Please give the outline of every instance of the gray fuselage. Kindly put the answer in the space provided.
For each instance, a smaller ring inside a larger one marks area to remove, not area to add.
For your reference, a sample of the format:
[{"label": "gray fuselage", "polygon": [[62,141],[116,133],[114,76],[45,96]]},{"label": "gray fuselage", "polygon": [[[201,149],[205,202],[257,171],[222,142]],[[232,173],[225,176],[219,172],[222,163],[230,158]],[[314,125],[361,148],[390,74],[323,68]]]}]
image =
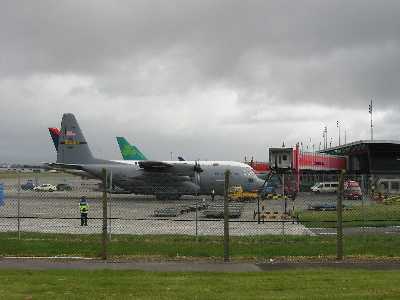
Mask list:
[{"label": "gray fuselage", "polygon": [[110,161],[107,163],[82,165],[83,169],[96,177],[101,178],[102,168],[106,169],[108,176],[112,178],[112,183],[117,186],[133,193],[142,194],[172,194],[177,195],[210,194],[213,189],[217,195],[224,195],[224,180],[226,170],[230,170],[230,186],[239,185],[246,191],[253,191],[258,189],[263,185],[264,181],[258,178],[251,167],[243,163],[228,161],[202,161],[196,162],[192,161],[170,161],[164,162],[175,165],[184,165],[193,166],[198,163],[201,168],[202,172],[195,172],[191,175],[187,175],[171,174],[167,169],[164,173],[159,171],[153,172],[142,169],[139,165],[139,161]]}]

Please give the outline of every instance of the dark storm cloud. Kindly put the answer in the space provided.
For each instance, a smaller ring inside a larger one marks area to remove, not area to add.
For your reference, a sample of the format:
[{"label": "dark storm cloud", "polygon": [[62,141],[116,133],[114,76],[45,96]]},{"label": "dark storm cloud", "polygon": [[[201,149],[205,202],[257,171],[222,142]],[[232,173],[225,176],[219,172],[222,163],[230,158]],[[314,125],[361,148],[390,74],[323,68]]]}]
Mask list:
[{"label": "dark storm cloud", "polygon": [[[159,64],[167,64],[167,84],[161,87],[183,88],[218,81],[234,88],[244,90],[251,94],[255,91],[279,96],[283,101],[345,102],[352,101],[353,106],[373,96],[386,105],[396,100],[398,92],[397,77],[400,70],[399,50],[400,6],[399,1],[362,1],[152,1],[31,1],[7,1],[2,3],[1,18],[1,38],[2,76],[23,75],[40,72],[86,74],[99,78],[105,92],[129,93],[144,85],[139,81],[141,69],[151,59],[168,58]],[[118,84],[107,84],[109,74],[118,79]],[[157,93],[157,88],[148,83],[147,93]],[[182,84],[181,80],[189,77],[189,81]]]},{"label": "dark storm cloud", "polygon": [[[104,132],[110,135],[121,134],[127,128],[136,128],[135,137],[150,142],[149,134],[153,140],[172,141],[190,153],[196,153],[195,146],[185,145],[184,140],[191,141],[193,136],[204,145],[221,141],[221,146],[238,152],[225,153],[228,158],[249,150],[253,139],[245,137],[246,148],[231,147],[232,142],[222,138],[236,133],[245,136],[247,132],[261,134],[268,132],[268,141],[260,140],[255,151],[265,151],[265,144],[281,144],[283,134],[292,144],[302,138],[292,130],[294,126],[316,131],[305,135],[320,135],[320,129],[328,122],[331,129],[338,118],[355,127],[351,132],[354,137],[367,136],[368,120],[367,109],[370,98],[374,99],[376,108],[385,116],[399,111],[400,37],[400,1],[213,1],[172,1],[18,1],[4,0],[0,5],[0,103],[11,115],[2,119],[0,134],[21,143],[21,137],[29,131],[29,136],[34,136],[50,123],[58,123],[63,111],[79,112],[90,132],[95,132],[97,120],[117,117]],[[204,146],[197,151],[210,158],[216,153]],[[33,139],[23,139],[24,146],[36,145]],[[118,154],[113,146],[106,149],[104,154]],[[15,126],[15,114],[22,120],[20,128]],[[152,155],[160,155],[157,147],[149,148]],[[105,145],[107,141],[96,138],[97,146]],[[386,120],[396,123],[395,119],[383,117],[379,122]],[[382,136],[389,137],[395,135],[381,131]],[[45,141],[44,137],[37,144],[36,149]],[[208,116],[206,126],[202,115]],[[286,124],[277,126],[280,119]],[[19,155],[30,155],[21,150]],[[48,155],[48,151],[43,153],[41,159]],[[4,128],[13,128],[11,133]]]}]

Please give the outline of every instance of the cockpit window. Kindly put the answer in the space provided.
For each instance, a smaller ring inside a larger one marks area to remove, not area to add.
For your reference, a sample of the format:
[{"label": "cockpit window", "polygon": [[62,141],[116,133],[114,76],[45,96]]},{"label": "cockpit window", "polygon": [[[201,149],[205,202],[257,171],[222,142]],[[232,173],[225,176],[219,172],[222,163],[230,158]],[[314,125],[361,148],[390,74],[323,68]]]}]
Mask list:
[{"label": "cockpit window", "polygon": [[245,170],[244,169],[243,174],[244,176],[250,178],[255,178],[256,176],[256,175],[253,170],[253,169],[250,168]]}]

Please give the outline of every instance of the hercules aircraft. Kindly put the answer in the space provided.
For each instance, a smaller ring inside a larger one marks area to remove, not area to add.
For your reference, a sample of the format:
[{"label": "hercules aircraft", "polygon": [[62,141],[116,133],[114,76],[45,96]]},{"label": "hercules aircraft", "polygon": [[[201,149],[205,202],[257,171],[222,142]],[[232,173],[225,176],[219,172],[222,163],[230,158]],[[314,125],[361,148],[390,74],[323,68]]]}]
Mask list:
[{"label": "hercules aircraft", "polygon": [[217,195],[224,195],[224,171],[231,170],[230,185],[241,185],[245,191],[252,191],[257,190],[263,186],[264,181],[258,178],[251,167],[244,163],[229,161],[164,161],[142,160],[106,160],[93,157],[88,144],[73,114],[67,113],[63,115],[58,143],[57,162],[48,165],[54,167],[84,171],[97,178],[102,179],[102,169],[106,170],[107,174],[112,174],[113,184],[124,190],[138,194],[153,194],[159,199],[175,199],[183,195],[210,194],[213,189]]}]

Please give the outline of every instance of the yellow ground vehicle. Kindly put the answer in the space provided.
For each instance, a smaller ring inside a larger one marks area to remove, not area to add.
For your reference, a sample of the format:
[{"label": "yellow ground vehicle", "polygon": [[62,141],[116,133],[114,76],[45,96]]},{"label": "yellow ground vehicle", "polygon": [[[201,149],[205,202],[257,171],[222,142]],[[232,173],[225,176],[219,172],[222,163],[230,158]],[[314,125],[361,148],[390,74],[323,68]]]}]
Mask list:
[{"label": "yellow ground vehicle", "polygon": [[242,186],[231,186],[229,190],[229,195],[228,195],[231,201],[240,201],[253,200],[257,199],[258,195],[257,192],[247,192],[243,190]]}]

